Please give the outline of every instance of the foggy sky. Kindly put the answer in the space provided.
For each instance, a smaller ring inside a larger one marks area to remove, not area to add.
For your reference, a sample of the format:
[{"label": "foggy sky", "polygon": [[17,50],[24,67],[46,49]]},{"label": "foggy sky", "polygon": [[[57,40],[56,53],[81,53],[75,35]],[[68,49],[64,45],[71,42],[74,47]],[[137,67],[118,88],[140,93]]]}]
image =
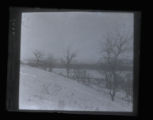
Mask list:
[{"label": "foggy sky", "polygon": [[44,12],[46,13],[40,12],[34,12],[30,13],[22,13],[21,39],[21,60],[25,60],[30,58],[34,58],[33,51],[38,50],[42,51],[43,54],[47,56],[50,53],[53,57],[58,59],[63,58],[67,49],[68,48],[72,50],[72,52],[76,52],[77,54],[76,60],[83,62],[95,62],[100,58],[100,54],[101,44],[105,39],[106,33],[108,33],[112,31],[121,30],[133,32],[133,14],[131,13],[121,13],[99,12],[98,13],[92,12]]}]

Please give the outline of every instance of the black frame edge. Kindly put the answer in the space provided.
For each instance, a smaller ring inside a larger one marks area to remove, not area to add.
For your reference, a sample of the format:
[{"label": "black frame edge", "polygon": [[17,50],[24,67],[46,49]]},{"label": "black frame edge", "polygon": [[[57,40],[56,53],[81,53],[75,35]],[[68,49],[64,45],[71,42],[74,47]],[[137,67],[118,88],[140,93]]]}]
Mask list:
[{"label": "black frame edge", "polygon": [[10,7],[9,10],[9,31],[8,48],[8,54],[7,71],[7,78],[6,97],[6,109],[9,111],[17,111],[18,109],[18,100],[19,82],[19,75],[18,70],[19,72],[19,67],[20,59],[19,61],[20,51],[20,30],[20,20],[21,22],[20,10],[16,8],[12,7]]},{"label": "black frame edge", "polygon": [[134,86],[133,89],[134,92],[133,97],[134,98],[133,103],[134,107],[133,105],[133,111],[135,116],[139,116],[140,109],[139,111],[140,105],[139,103],[140,99],[140,76],[139,78],[140,74],[140,57],[141,49],[140,51],[141,37],[141,11],[138,11],[134,13],[134,79],[133,83],[134,81],[133,86]]}]

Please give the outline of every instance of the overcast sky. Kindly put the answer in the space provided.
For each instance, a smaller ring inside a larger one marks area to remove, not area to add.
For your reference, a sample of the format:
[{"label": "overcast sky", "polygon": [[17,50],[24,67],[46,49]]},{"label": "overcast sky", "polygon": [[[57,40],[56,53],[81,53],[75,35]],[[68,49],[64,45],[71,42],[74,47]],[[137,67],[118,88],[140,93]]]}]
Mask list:
[{"label": "overcast sky", "polygon": [[100,51],[102,42],[105,40],[106,32],[107,34],[113,31],[119,31],[121,30],[133,32],[133,14],[131,13],[125,13],[97,12],[99,13],[93,12],[33,12],[31,13],[22,13],[22,17],[21,38],[21,60],[25,60],[30,58],[34,58],[33,51],[37,50],[36,49],[41,51],[46,55],[50,54],[54,57],[58,59],[63,58],[64,55],[68,47],[69,48],[70,48],[72,52],[76,52],[77,54],[76,60],[80,61],[81,62],[97,62],[100,57]]}]

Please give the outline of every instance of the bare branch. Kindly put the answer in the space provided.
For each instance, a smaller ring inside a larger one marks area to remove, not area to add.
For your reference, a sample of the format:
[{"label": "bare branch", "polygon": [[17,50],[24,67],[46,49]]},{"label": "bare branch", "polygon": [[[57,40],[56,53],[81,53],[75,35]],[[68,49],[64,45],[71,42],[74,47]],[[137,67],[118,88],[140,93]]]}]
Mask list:
[{"label": "bare branch", "polygon": [[67,49],[66,53],[66,57],[65,55],[64,59],[62,59],[62,62],[66,65],[67,73],[67,77],[69,77],[70,66],[74,58],[76,57],[76,53],[70,51],[70,49]]},{"label": "bare branch", "polygon": [[36,63],[38,64],[40,60],[43,56],[42,52],[41,52],[37,50],[36,49],[33,53],[36,59]]}]

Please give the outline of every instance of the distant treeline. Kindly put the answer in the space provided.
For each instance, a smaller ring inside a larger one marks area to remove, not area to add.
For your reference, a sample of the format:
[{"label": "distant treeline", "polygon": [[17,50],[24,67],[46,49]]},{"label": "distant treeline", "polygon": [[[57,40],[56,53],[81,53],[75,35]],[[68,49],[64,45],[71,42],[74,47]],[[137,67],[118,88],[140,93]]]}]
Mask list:
[{"label": "distant treeline", "polygon": [[[91,63],[93,64],[89,63],[91,64],[83,63],[71,63],[69,66],[70,69],[84,69],[99,70],[103,70],[108,71],[106,70],[111,71],[109,70],[113,69],[115,68],[112,68],[113,65],[111,65],[111,66],[104,63]],[[66,64],[62,63],[58,63],[56,62],[52,63],[44,61],[39,61],[39,63],[36,63],[35,60],[32,60],[27,63],[21,62],[22,64],[26,64],[31,66],[40,67],[45,69],[46,68],[66,68],[67,66]],[[133,65],[131,60],[130,62],[126,63],[121,63],[118,65],[117,66],[115,69],[117,70],[126,71],[131,71],[133,69]]]}]

